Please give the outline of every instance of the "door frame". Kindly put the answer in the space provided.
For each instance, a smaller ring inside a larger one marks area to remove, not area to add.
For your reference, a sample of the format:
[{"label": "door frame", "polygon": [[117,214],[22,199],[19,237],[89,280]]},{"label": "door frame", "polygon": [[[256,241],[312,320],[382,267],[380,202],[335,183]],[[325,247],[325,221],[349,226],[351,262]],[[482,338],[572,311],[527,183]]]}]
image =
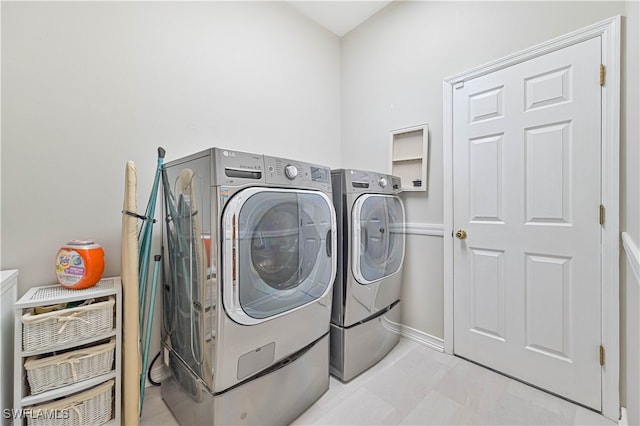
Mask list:
[{"label": "door frame", "polygon": [[[589,26],[444,79],[443,84],[443,170],[444,200],[444,348],[446,353],[454,354],[454,317],[453,306],[454,284],[453,244],[453,95],[455,87],[467,81],[596,37],[602,37],[602,62],[606,70],[606,81],[602,87],[601,110],[602,123],[601,172],[601,201],[606,210],[606,220],[601,229],[601,289],[602,293],[601,310],[601,340],[606,352],[606,362],[602,369],[602,414],[617,422],[620,416],[619,378],[620,362],[619,320],[619,146],[620,120],[620,68],[621,16],[617,15]],[[594,69],[594,79],[599,74]]]}]

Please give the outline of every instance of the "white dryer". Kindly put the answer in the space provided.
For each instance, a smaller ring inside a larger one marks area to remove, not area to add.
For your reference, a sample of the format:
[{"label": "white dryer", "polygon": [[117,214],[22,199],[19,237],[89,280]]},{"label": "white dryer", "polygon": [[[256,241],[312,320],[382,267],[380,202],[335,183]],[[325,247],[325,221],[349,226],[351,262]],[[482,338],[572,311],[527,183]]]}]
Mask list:
[{"label": "white dryer", "polygon": [[330,341],[330,373],[342,381],[349,381],[380,361],[398,342],[399,336],[392,327],[400,322],[400,295],[405,243],[405,217],[403,204],[398,195],[401,187],[400,178],[380,173],[348,169],[331,171],[334,204],[338,220],[338,267],[334,288]]},{"label": "white dryer", "polygon": [[331,289],[336,269],[336,220],[331,198],[330,170],[322,166],[274,157],[213,148],[166,164],[166,178],[172,190],[165,207],[168,214],[165,242],[169,252],[164,299],[163,345],[172,376],[162,382],[162,396],[180,424],[228,424],[241,425],[288,424],[297,417],[328,389],[329,326],[332,294]]}]

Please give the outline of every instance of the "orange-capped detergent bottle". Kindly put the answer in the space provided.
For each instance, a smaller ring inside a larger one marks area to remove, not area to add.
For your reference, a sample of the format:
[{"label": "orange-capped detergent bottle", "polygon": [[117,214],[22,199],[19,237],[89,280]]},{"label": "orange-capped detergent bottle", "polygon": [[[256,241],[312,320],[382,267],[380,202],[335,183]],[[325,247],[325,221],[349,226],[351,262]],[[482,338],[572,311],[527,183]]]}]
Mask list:
[{"label": "orange-capped detergent bottle", "polygon": [[104,270],[104,251],[100,245],[88,240],[71,240],[63,247],[59,249],[56,259],[56,272],[58,281],[62,286],[72,289],[82,289],[90,287],[98,283],[102,277]]}]

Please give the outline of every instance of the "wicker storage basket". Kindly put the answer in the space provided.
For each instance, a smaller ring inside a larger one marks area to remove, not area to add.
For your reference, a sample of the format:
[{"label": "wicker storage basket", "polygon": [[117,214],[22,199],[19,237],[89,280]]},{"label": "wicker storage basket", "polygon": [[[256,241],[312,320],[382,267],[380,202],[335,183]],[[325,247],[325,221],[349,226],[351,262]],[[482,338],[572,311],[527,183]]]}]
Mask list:
[{"label": "wicker storage basket", "polygon": [[22,316],[23,330],[23,351],[37,351],[110,333],[113,328],[114,309],[115,301],[111,296],[107,301],[35,315],[30,312]]},{"label": "wicker storage basket", "polygon": [[24,411],[28,426],[95,426],[103,424],[109,421],[112,416],[112,400],[113,396],[114,380],[112,380],[80,393],[49,403],[28,407],[29,409]]},{"label": "wicker storage basket", "polygon": [[42,392],[102,375],[112,370],[115,350],[115,338],[112,338],[108,343],[76,350],[58,355],[45,357],[28,357],[24,365],[32,394],[37,394]]}]

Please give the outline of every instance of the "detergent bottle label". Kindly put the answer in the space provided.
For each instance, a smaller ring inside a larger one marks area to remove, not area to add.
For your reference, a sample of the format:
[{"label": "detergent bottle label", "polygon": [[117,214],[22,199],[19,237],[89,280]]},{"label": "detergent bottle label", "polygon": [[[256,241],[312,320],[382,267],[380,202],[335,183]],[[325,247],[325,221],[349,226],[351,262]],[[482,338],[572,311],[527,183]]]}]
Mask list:
[{"label": "detergent bottle label", "polygon": [[84,277],[86,270],[84,259],[77,251],[61,249],[58,253],[56,263],[56,272],[59,282],[64,285],[73,285],[79,282]]}]

